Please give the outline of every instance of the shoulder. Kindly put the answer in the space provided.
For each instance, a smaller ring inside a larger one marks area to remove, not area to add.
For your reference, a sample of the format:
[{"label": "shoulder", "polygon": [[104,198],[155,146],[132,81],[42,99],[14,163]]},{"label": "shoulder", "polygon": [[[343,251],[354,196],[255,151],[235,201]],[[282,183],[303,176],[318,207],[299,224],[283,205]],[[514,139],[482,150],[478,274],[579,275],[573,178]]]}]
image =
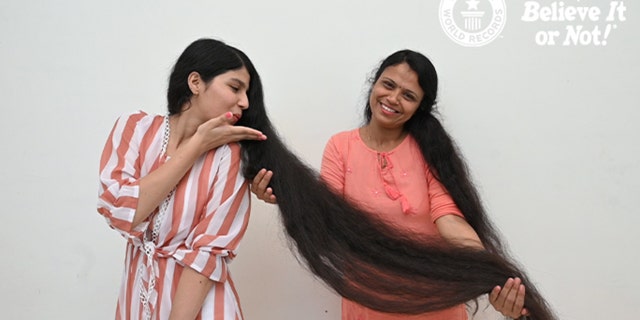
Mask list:
[{"label": "shoulder", "polygon": [[163,122],[164,116],[155,114],[149,114],[139,109],[138,111],[121,114],[116,120],[115,129],[118,130],[118,128],[122,131],[128,131],[126,130],[137,131],[145,131],[151,127],[159,127]]},{"label": "shoulder", "polygon": [[340,132],[332,136],[327,143],[324,150],[323,158],[339,158],[346,162],[349,157],[353,150],[360,151],[364,144],[361,142],[358,128],[351,130]]},{"label": "shoulder", "polygon": [[120,125],[132,129],[141,126],[149,126],[153,123],[158,121],[162,121],[163,116],[153,114],[149,114],[139,109],[138,111],[121,114],[116,121],[116,125]]},{"label": "shoulder", "polygon": [[145,118],[150,117],[150,115],[144,111],[140,110],[136,110],[138,111],[124,113],[120,115],[117,119],[119,120],[117,121],[127,121],[125,122],[134,121],[140,121],[140,120]]},{"label": "shoulder", "polygon": [[355,128],[357,129],[352,129],[350,130],[339,132],[331,136],[331,140],[341,140],[353,138],[359,136],[359,128]]},{"label": "shoulder", "polygon": [[359,128],[340,132],[335,134],[329,139],[328,144],[341,145],[347,144],[353,141],[358,140],[360,139],[359,134]]}]

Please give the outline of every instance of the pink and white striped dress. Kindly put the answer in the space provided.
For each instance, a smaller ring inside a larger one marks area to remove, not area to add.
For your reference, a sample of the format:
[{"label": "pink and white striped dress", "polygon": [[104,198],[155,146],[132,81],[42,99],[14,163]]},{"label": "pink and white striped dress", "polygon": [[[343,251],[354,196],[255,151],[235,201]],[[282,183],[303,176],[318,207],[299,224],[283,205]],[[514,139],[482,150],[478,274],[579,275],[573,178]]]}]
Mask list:
[{"label": "pink and white striped dress", "polygon": [[142,111],[118,118],[101,156],[98,212],[105,217],[109,225],[127,239],[125,266],[116,312],[116,319],[168,319],[182,270],[186,265],[214,281],[214,285],[206,297],[197,319],[235,320],[243,318],[237,293],[231,279],[227,264],[235,257],[235,252],[248,224],[250,211],[250,194],[247,183],[242,175],[240,149],[238,144],[225,145],[203,154],[186,174],[163,204],[144,222],[133,228],[132,221],[136,210],[139,192],[139,180],[169,160],[163,152],[163,137],[167,126],[164,116],[147,114]]}]

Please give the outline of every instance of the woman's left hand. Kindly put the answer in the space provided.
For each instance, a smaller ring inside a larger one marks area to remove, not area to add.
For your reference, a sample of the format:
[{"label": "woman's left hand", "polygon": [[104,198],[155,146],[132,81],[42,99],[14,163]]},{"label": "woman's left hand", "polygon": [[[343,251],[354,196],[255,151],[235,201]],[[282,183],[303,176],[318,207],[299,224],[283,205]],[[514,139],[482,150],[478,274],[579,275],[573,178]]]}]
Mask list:
[{"label": "woman's left hand", "polygon": [[504,287],[496,286],[489,295],[489,301],[496,310],[506,316],[516,319],[529,314],[528,310],[524,308],[525,292],[525,286],[521,283],[521,279],[517,278],[510,278],[505,282]]},{"label": "woman's left hand", "polygon": [[273,172],[265,169],[261,169],[256,175],[253,180],[251,184],[251,190],[257,197],[259,199],[267,203],[276,204],[277,202],[276,196],[273,194],[273,190],[268,186],[272,177],[273,177]]}]

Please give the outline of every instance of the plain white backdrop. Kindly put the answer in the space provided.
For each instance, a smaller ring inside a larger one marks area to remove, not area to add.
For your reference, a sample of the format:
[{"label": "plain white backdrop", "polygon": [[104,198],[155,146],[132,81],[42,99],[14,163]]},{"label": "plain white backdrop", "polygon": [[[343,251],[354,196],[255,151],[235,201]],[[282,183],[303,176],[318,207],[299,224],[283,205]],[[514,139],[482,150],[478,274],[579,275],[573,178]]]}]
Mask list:
[{"label": "plain white backdrop", "polygon": [[[287,0],[259,1],[73,1],[0,1],[0,95],[3,106],[0,118],[1,180],[0,249],[0,303],[3,319],[112,319],[122,270],[124,241],[96,212],[98,158],[116,116],[139,109],[164,114],[166,81],[173,62],[190,42],[201,37],[215,37],[244,50],[251,58],[262,76],[269,115],[290,147],[306,161],[318,169],[325,142],[332,134],[359,126],[368,76],[384,56],[405,47],[423,52],[432,59],[441,76],[439,105],[445,124],[464,152],[489,213],[512,251],[562,319],[636,319],[640,313],[639,295],[640,245],[638,198],[640,192],[639,65],[640,48],[638,7],[627,1],[626,18],[608,36],[607,46],[538,46],[534,40],[538,30],[564,29],[567,22],[523,22],[524,1],[508,1],[507,23],[499,38],[482,48],[465,48],[449,40],[439,24],[438,1],[303,1]],[[339,298],[305,270],[292,255],[278,218],[277,207],[254,201],[249,230],[231,267],[247,319],[339,319]],[[563,1],[568,5],[599,5],[606,9],[610,1]]]}]

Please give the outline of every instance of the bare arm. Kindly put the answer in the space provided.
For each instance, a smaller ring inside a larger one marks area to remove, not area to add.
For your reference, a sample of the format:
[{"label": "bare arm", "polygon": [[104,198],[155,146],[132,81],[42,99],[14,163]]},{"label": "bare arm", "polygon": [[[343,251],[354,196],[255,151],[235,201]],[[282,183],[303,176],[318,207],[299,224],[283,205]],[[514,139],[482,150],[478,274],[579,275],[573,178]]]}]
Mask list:
[{"label": "bare arm", "polygon": [[436,227],[443,238],[450,243],[472,247],[480,249],[484,249],[484,248],[475,230],[460,216],[449,214],[439,218],[435,221]]},{"label": "bare arm", "polygon": [[147,218],[177,184],[198,158],[202,152],[198,149],[197,143],[194,139],[190,139],[188,143],[179,147],[174,156],[167,162],[154,171],[139,180],[139,199],[132,225],[135,227]]},{"label": "bare arm", "polygon": [[183,271],[180,277],[177,289],[173,301],[169,320],[193,320],[201,309],[205,298],[213,285],[213,281],[189,267],[184,267]]}]

